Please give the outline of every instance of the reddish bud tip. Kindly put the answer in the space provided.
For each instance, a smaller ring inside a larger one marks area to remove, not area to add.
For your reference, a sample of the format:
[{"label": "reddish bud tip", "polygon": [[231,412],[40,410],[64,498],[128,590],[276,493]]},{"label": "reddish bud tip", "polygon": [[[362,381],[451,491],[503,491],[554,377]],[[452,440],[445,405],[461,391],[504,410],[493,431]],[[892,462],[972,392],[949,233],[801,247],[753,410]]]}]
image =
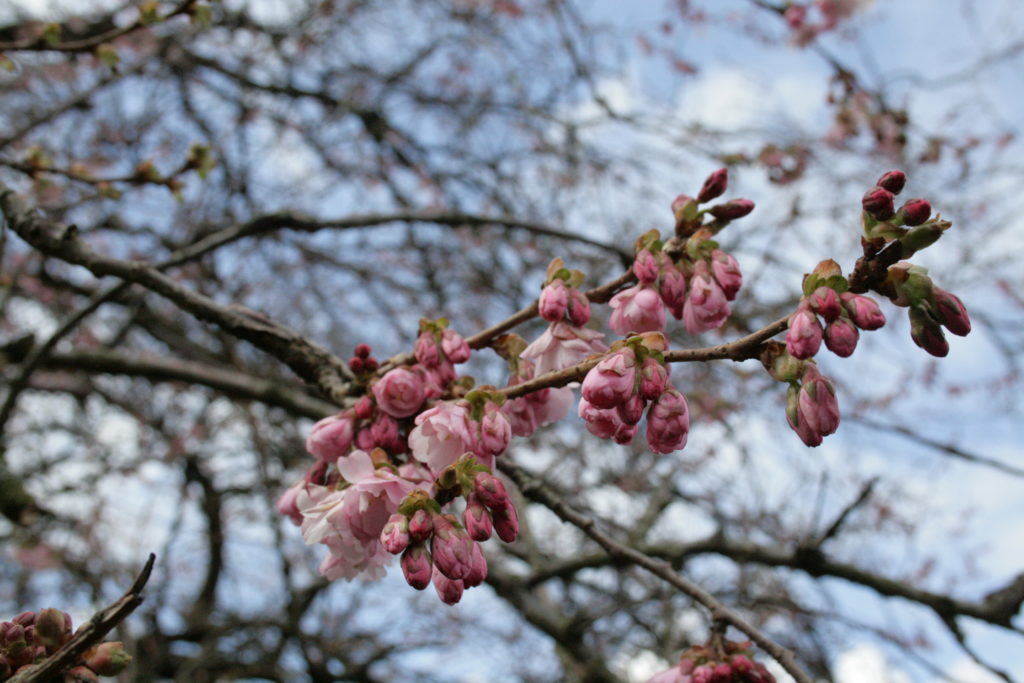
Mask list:
[{"label": "reddish bud tip", "polygon": [[354,357],[349,360],[349,367],[351,371],[357,374],[364,372],[365,368],[364,360],[358,357]]},{"label": "reddish bud tip", "polygon": [[365,343],[361,343],[355,347],[354,355],[361,358],[365,358],[369,356],[371,352],[371,347]]},{"label": "reddish bud tip", "polygon": [[900,193],[904,187],[906,182],[906,175],[901,171],[897,170],[893,170],[882,175],[875,184],[895,195]]},{"label": "reddish bud tip", "polygon": [[732,220],[740,218],[747,215],[752,212],[755,207],[754,202],[748,199],[735,199],[710,207],[709,213],[716,218],[723,220]]},{"label": "reddish bud tip", "polygon": [[701,203],[707,202],[721,195],[725,192],[728,181],[728,168],[722,168],[715,171],[706,179],[700,192],[697,197],[697,201]]},{"label": "reddish bud tip", "polygon": [[922,224],[930,218],[932,209],[930,203],[924,199],[912,199],[905,203],[901,209],[904,215],[904,224],[908,226],[916,226]]},{"label": "reddish bud tip", "polygon": [[880,186],[876,186],[867,191],[863,197],[862,202],[862,206],[864,211],[877,220],[882,221],[887,220],[895,215],[894,201],[894,197],[892,192]]}]

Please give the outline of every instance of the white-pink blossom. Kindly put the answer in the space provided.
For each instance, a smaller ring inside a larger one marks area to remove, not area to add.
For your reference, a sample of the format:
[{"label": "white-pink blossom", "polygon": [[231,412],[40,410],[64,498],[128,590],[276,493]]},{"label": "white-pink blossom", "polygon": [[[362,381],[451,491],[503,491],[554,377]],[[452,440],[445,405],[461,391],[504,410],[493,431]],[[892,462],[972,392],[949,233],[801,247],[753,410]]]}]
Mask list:
[{"label": "white-pink blossom", "polygon": [[609,325],[618,335],[625,335],[631,332],[638,333],[656,331],[664,331],[666,319],[665,305],[658,291],[648,285],[637,285],[616,294],[608,304],[614,309],[609,319]]},{"label": "white-pink blossom", "polygon": [[534,376],[539,376],[555,370],[559,370],[577,364],[589,355],[602,353],[608,349],[601,341],[604,335],[597,331],[582,327],[577,327],[564,322],[552,323],[543,334],[523,351],[520,356],[534,363]]},{"label": "white-pink blossom", "polygon": [[410,451],[416,459],[426,464],[432,473],[436,475],[452,464],[465,453],[472,451],[473,439],[470,423],[470,417],[466,406],[453,402],[442,402],[418,415],[415,420],[416,426],[410,433],[408,438]]}]

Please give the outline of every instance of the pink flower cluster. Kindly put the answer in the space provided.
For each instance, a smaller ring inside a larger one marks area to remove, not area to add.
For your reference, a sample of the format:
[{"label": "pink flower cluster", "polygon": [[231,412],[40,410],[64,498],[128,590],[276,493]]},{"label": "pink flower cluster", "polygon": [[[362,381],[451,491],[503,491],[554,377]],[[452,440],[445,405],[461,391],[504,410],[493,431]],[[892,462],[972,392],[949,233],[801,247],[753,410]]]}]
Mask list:
[{"label": "pink flower cluster", "polygon": [[694,646],[684,652],[678,665],[653,676],[646,683],[775,683],[775,679],[762,664],[753,660],[751,652],[752,644],[748,642],[740,642],[725,641],[720,647],[704,646]]},{"label": "pink flower cluster", "polygon": [[427,506],[411,502],[411,510],[392,514],[380,532],[380,542],[389,554],[401,554],[401,566],[407,582],[419,591],[432,583],[442,601],[448,604],[458,603],[465,589],[480,585],[487,576],[487,564],[479,543],[488,540],[494,531],[504,542],[513,542],[518,534],[518,516],[502,483],[488,472],[478,471],[466,495],[467,501],[462,523],[453,515],[429,510]]},{"label": "pink flower cluster", "polygon": [[[36,613],[28,611],[20,613],[10,621],[0,622],[0,680],[6,680],[16,674],[21,678],[29,668],[52,656],[73,638],[72,618],[64,611],[53,608],[45,608]],[[47,680],[77,681],[97,681],[99,676],[110,677],[117,676],[131,663],[132,658],[125,650],[121,641],[106,641],[93,646],[68,661]]]},{"label": "pink flower cluster", "polygon": [[[559,421],[566,416],[574,400],[573,391],[568,387],[546,388],[506,401],[501,409],[510,422],[513,435],[526,437],[530,436],[541,426]],[[511,374],[508,385],[513,386],[532,379],[537,375],[533,362],[528,359],[520,357],[515,364],[517,370]]]},{"label": "pink flower cluster", "polygon": [[[859,340],[859,330],[877,330],[885,324],[885,317],[877,303],[869,297],[845,292],[839,293],[830,286],[820,286],[802,300],[795,312],[790,316],[786,342],[789,353],[797,359],[807,359],[816,355],[823,340],[827,348],[840,357],[848,357],[853,353]],[[824,327],[819,320],[819,316],[825,321]]]},{"label": "pink flower cluster", "polygon": [[693,261],[683,260],[677,264],[662,251],[655,256],[650,249],[644,248],[637,253],[633,268],[639,283],[618,293],[609,301],[613,311],[608,324],[619,335],[665,330],[666,310],[677,319],[681,319],[692,335],[720,327],[731,313],[729,304],[735,297],[742,284],[742,275],[735,258],[720,249],[712,249],[707,257]]},{"label": "pink flower cluster", "polygon": [[815,447],[821,444],[824,436],[834,433],[838,428],[840,416],[834,384],[821,374],[813,362],[807,362],[804,366],[800,382],[791,382],[787,395],[786,417],[790,426],[807,446]]},{"label": "pink flower cluster", "polygon": [[602,360],[589,371],[582,384],[582,395],[578,410],[590,432],[601,438],[612,439],[621,444],[631,443],[638,430],[639,423],[647,409],[646,439],[652,451],[659,453],[668,453],[685,447],[689,429],[689,417],[687,401],[668,381],[669,370],[665,364],[640,344],[634,346],[624,346]]},{"label": "pink flower cluster", "polygon": [[450,402],[440,402],[417,416],[408,440],[412,456],[424,464],[435,477],[451,466],[466,453],[470,453],[490,470],[494,468],[495,458],[503,453],[508,447],[512,433],[510,421],[495,402],[481,399],[480,405],[474,406],[465,400]]}]

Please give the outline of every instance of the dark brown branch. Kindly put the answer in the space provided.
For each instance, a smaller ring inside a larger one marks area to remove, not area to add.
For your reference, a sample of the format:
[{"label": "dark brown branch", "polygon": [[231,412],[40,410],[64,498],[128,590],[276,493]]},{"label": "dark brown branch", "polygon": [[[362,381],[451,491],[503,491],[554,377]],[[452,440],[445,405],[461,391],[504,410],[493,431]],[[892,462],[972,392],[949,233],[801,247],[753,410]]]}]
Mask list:
[{"label": "dark brown branch", "polygon": [[88,649],[101,642],[106,635],[133,612],[144,601],[141,593],[149,578],[156,558],[155,554],[150,554],[144,567],[132,585],[122,597],[96,614],[76,631],[72,639],[44,661],[33,665],[10,678],[8,683],[44,683],[55,679],[55,677],[74,666]]},{"label": "dark brown branch", "polygon": [[677,573],[669,563],[656,559],[627,545],[618,542],[597,527],[595,521],[574,510],[549,488],[516,465],[504,458],[498,460],[498,468],[513,480],[526,497],[547,507],[561,519],[577,527],[602,547],[611,559],[628,562],[640,567],[670,584],[708,609],[713,619],[725,621],[742,632],[772,657],[799,683],[812,683],[812,679],[798,665],[792,652],[773,641],[757,628],[718,600],[700,586]]}]

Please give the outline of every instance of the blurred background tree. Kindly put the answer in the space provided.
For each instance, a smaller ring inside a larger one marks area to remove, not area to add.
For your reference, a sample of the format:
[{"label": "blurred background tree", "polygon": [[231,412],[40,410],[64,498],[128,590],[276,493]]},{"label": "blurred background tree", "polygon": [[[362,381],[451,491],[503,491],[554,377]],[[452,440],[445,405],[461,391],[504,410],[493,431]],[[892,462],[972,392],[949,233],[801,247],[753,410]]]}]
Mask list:
[{"label": "blurred background tree", "polygon": [[[839,385],[844,426],[824,447],[810,452],[785,425],[783,393],[755,362],[678,365],[674,382],[689,396],[694,424],[687,450],[664,456],[595,439],[574,419],[515,441],[507,459],[604,531],[694,580],[782,644],[820,681],[1007,680],[1024,675],[1019,619],[1024,582],[1016,540],[1022,537],[1019,367],[1024,340],[1020,226],[1023,17],[1013,2],[704,0],[641,3],[489,0],[184,2],[7,3],[0,18],[0,174],[7,216],[0,238],[0,369],[3,373],[0,598],[8,613],[57,605],[81,620],[124,590],[151,551],[159,556],[144,604],[117,632],[136,659],[124,680],[641,681],[707,636],[708,622],[688,597],[560,521],[536,487],[520,500],[523,533],[513,546],[488,545],[489,580],[454,609],[408,589],[395,573],[378,584],[325,582],[315,574],[320,556],[274,508],[274,500],[310,463],[302,444],[310,424],[348,400],[342,359],[364,341],[382,358],[410,350],[420,317],[446,317],[467,336],[509,316],[536,298],[548,261],[559,255],[596,287],[629,267],[634,238],[651,227],[671,231],[670,199],[695,190],[714,167],[729,166],[735,193],[756,200],[755,213],[721,235],[744,269],[746,284],[726,327],[698,338],[672,327],[673,348],[706,346],[737,338],[794,310],[803,273],[830,256],[849,268],[859,253],[859,195],[884,171],[901,167],[910,177],[909,195],[926,197],[955,227],[921,260],[970,307],[976,331],[939,364],[909,344],[908,324],[890,305],[888,327],[865,337],[852,360],[822,360]],[[65,224],[105,258],[150,262],[168,278],[96,277],[50,249],[33,249],[12,230],[14,195],[31,210],[20,218]],[[468,366],[479,383],[504,384],[503,363],[485,349]]]}]

